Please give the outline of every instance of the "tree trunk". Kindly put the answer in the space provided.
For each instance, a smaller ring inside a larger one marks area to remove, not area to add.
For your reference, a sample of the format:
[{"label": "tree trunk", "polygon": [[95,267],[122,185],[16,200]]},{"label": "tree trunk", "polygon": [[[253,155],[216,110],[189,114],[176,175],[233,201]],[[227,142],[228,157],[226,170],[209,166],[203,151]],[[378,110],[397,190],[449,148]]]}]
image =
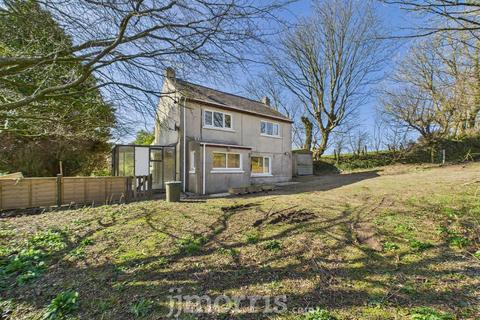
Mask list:
[{"label": "tree trunk", "polygon": [[323,132],[322,133],[322,137],[320,145],[315,149],[314,154],[314,158],[318,160],[325,152],[327,148],[329,133]]},{"label": "tree trunk", "polygon": [[304,125],[305,129],[305,142],[303,148],[303,149],[307,150],[311,150],[312,148],[312,140],[313,130],[313,126],[312,122],[308,119],[308,117],[303,116],[302,115],[301,120]]}]

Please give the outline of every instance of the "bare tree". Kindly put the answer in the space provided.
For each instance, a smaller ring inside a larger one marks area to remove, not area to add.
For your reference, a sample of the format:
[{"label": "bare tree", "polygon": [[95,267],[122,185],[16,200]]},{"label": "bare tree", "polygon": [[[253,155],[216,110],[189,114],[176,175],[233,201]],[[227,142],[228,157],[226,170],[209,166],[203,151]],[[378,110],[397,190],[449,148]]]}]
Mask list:
[{"label": "bare tree", "polygon": [[303,109],[298,106],[302,103],[293,97],[287,95],[286,89],[272,71],[267,69],[266,72],[258,74],[247,82],[243,89],[246,91],[247,95],[257,100],[260,100],[264,97],[271,99],[271,107],[287,116],[289,118],[294,121],[292,128],[292,137],[294,146],[298,148],[304,148],[307,142],[306,141],[308,136],[300,124],[299,119],[303,122],[303,117],[299,117],[300,111]]},{"label": "bare tree", "polygon": [[374,147],[375,152],[379,153],[382,149],[384,145],[385,141],[385,123],[381,117],[377,117],[377,118],[373,127],[372,143],[373,149]]},{"label": "bare tree", "polygon": [[480,110],[479,100],[477,99],[480,86],[479,77],[476,67],[480,58],[472,52],[478,51],[457,41],[439,36],[435,36],[431,39],[419,42],[415,44],[405,58],[400,61],[390,80],[391,84],[384,92],[382,102],[385,113],[389,119],[400,125],[406,126],[416,131],[427,141],[431,141],[439,137],[462,134],[475,127],[478,114]]},{"label": "bare tree", "polygon": [[480,40],[480,3],[475,0],[472,1],[466,0],[383,0],[385,3],[397,5],[407,11],[424,15],[428,19],[430,23],[426,23],[414,36],[428,36],[434,34],[453,31],[462,31],[466,32],[472,37]]},{"label": "bare tree", "polygon": [[348,134],[348,141],[350,149],[353,154],[358,156],[367,151],[367,145],[369,138],[369,133],[361,129],[356,129],[358,130],[350,131]]},{"label": "bare tree", "polygon": [[362,3],[351,0],[337,0],[325,2],[316,2],[311,17],[302,21],[298,27],[286,33],[280,40],[281,49],[271,53],[269,59],[273,68],[286,87],[301,100],[305,109],[305,114],[313,124],[319,135],[318,139],[314,135],[313,139],[318,141],[315,152],[317,158],[323,154],[327,149],[331,133],[349,119],[366,99],[370,86],[375,80],[376,72],[380,70],[384,58],[385,50],[384,43],[380,38],[380,32],[384,30],[371,6],[367,3]]},{"label": "bare tree", "polygon": [[[104,94],[119,110],[119,115],[128,115],[136,111],[151,117],[160,94],[161,70],[168,66],[183,70],[202,72],[244,62],[246,49],[272,31],[266,23],[275,18],[275,12],[287,2],[278,1],[273,4],[263,4],[248,0],[209,1],[201,0],[163,0],[153,1],[135,0],[113,1],[71,0],[36,0],[42,9],[48,10],[61,28],[71,36],[73,45],[64,45],[60,43],[48,52],[6,52],[0,59],[0,112],[9,113],[20,107],[54,97],[69,96],[82,89],[82,85],[93,75],[97,79],[95,89],[102,88]],[[44,76],[44,80],[30,94],[24,95],[21,90],[16,90],[14,78],[27,72],[34,71]],[[60,66],[72,68],[61,84],[52,84],[49,79],[52,70]],[[0,15],[11,15],[8,6],[9,1],[5,0],[0,7]]]}]

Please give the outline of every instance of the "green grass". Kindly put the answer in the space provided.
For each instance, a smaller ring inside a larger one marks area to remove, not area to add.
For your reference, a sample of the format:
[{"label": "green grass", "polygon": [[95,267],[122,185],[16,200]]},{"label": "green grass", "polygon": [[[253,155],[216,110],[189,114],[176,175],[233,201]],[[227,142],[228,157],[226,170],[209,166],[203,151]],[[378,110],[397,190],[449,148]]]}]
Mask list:
[{"label": "green grass", "polygon": [[[279,190],[270,194],[193,202],[170,203],[151,201],[6,218],[0,219],[0,314],[7,319],[40,319],[48,313],[71,319],[161,319],[169,312],[170,298],[176,295],[222,297],[285,297],[287,312],[278,315],[262,313],[266,302],[260,301],[253,310],[244,302],[236,313],[231,313],[232,301],[225,301],[210,314],[199,315],[199,319],[355,319],[444,320],[453,315],[457,319],[475,319],[479,312],[476,291],[480,284],[480,246],[478,238],[480,211],[477,185],[464,185],[478,175],[480,164],[420,170],[388,169],[388,174],[361,179],[356,175],[342,175],[343,180],[316,178],[289,190]],[[267,215],[286,214],[301,210],[314,214],[313,218],[302,222],[288,221],[256,223]],[[363,238],[373,239],[381,248],[375,248]],[[194,318],[198,315],[182,313],[180,319]],[[189,304],[184,301],[178,304],[185,307]]]}]

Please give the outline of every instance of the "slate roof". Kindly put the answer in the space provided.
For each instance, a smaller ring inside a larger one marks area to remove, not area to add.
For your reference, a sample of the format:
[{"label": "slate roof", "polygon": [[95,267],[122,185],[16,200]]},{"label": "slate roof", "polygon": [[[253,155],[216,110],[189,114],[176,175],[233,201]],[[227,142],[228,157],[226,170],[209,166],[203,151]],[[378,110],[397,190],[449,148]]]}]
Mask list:
[{"label": "slate roof", "polygon": [[221,108],[224,107],[230,109],[234,109],[243,112],[274,118],[285,121],[292,122],[290,119],[278,111],[259,101],[257,101],[233,94],[228,93],[217,90],[182,80],[177,78],[175,82],[176,89],[188,98],[217,106]]}]

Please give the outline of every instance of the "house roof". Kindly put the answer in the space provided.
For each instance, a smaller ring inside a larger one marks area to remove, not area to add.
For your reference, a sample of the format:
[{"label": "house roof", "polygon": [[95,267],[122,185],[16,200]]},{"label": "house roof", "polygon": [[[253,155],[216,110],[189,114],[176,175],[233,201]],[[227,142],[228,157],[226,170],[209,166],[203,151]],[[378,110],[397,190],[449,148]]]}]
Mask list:
[{"label": "house roof", "polygon": [[262,116],[280,121],[291,122],[293,121],[285,116],[283,114],[261,102],[250,99],[237,95],[224,92],[189,82],[176,78],[174,82],[176,87],[188,100],[203,104],[225,109]]}]

